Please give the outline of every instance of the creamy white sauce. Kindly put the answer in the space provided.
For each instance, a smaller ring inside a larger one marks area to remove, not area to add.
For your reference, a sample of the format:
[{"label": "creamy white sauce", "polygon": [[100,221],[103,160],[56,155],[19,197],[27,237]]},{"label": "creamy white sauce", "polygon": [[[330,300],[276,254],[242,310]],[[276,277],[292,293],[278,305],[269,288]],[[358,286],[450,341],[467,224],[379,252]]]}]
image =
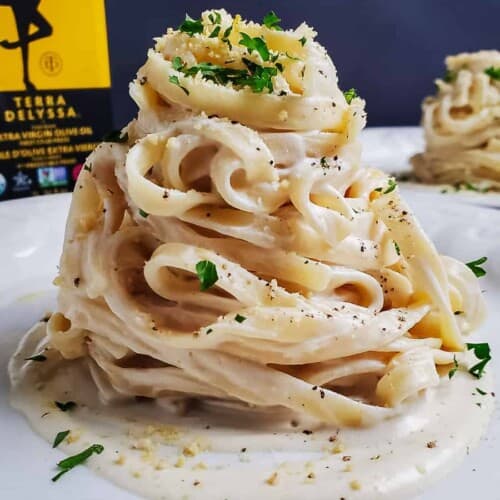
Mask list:
[{"label": "creamy white sauce", "polygon": [[[404,414],[368,429],[338,429],[315,426],[302,421],[294,428],[288,420],[265,421],[253,413],[246,419],[230,412],[200,412],[196,415],[176,416],[155,402],[124,402],[106,406],[99,401],[96,387],[84,361],[60,361],[49,354],[46,362],[27,362],[23,359],[36,353],[38,343],[45,333],[45,323],[40,323],[29,332],[8,365],[12,384],[11,404],[26,416],[33,428],[51,444],[59,431],[70,430],[69,438],[58,446],[65,452],[73,455],[95,443],[103,444],[104,452],[89,459],[85,464],[118,485],[143,497],[159,499],[217,499],[240,500],[260,498],[315,499],[407,499],[441,477],[461,461],[485,430],[493,408],[492,379],[489,373],[479,380],[459,371],[451,381],[444,376],[439,386],[405,408]],[[74,400],[78,405],[73,411],[61,412],[53,402]],[[478,387],[487,395],[477,392]]]}]

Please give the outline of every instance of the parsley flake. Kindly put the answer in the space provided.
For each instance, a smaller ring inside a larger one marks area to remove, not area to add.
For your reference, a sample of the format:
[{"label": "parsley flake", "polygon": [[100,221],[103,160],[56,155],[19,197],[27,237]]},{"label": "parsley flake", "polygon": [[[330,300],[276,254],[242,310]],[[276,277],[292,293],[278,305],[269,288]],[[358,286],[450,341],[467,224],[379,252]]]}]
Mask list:
[{"label": "parsley flake", "polygon": [[443,81],[445,81],[447,83],[451,83],[455,81],[458,73],[456,71],[450,70],[447,69],[444,76],[443,77]]},{"label": "parsley flake", "polygon": [[486,271],[481,267],[479,267],[487,261],[487,257],[482,257],[474,261],[468,262],[467,261],[466,265],[475,275],[478,278],[482,277],[486,275]]},{"label": "parsley flake", "polygon": [[199,279],[200,283],[200,290],[205,291],[216,283],[219,277],[218,278],[217,270],[215,264],[208,260],[204,260],[198,262],[195,267],[197,275]]},{"label": "parsley flake", "polygon": [[27,358],[25,358],[25,361],[32,361],[39,362],[43,362],[47,360],[47,358],[45,355],[41,354],[37,354]]},{"label": "parsley flake", "polygon": [[182,71],[182,70],[185,66],[185,64],[182,59],[181,57],[177,56],[173,58],[171,63],[174,70],[178,71]]},{"label": "parsley flake", "polygon": [[221,22],[221,15],[219,11],[212,11],[209,15],[208,17],[212,24],[220,24]]},{"label": "parsley flake", "polygon": [[262,22],[263,25],[270,29],[279,31],[283,31],[279,24],[282,20],[276,15],[274,11],[271,11],[265,15]]},{"label": "parsley flake", "polygon": [[394,178],[389,178],[388,181],[388,186],[386,190],[382,192],[384,193],[382,194],[387,194],[395,190],[397,184]]},{"label": "parsley flake", "polygon": [[61,411],[66,412],[71,410],[75,408],[77,405],[78,404],[73,401],[63,402],[55,401],[55,404]]},{"label": "parsley flake", "polygon": [[448,376],[450,380],[453,376],[454,376],[457,371],[459,367],[456,357],[456,355],[454,355],[453,358],[453,368],[448,372]]},{"label": "parsley flake", "polygon": [[150,214],[141,209],[139,209],[139,215],[143,217],[143,218],[147,218],[149,215]]},{"label": "parsley flake", "polygon": [[247,319],[246,317],[239,314],[236,314],[235,318],[234,318],[238,323],[242,323]]},{"label": "parsley flake", "polygon": [[484,391],[478,387],[476,387],[476,391],[478,394],[483,396],[487,394],[487,393],[488,392]]},{"label": "parsley flake", "polygon": [[70,431],[71,430],[65,430],[67,431],[62,431],[57,434],[54,440],[53,445],[52,447],[55,448],[69,435]]},{"label": "parsley flake", "polygon": [[484,70],[484,73],[491,77],[492,79],[496,80],[500,80],[500,67],[494,67],[492,66]]},{"label": "parsley flake", "polygon": [[398,256],[401,255],[400,247],[399,246],[397,242],[395,241],[393,241],[396,252]]},{"label": "parsley flake", "polygon": [[374,190],[377,192],[379,192],[383,194],[387,194],[395,190],[397,184],[394,178],[390,177],[388,180],[388,184],[386,190],[385,188],[385,191],[383,187],[379,187]]},{"label": "parsley flake", "polygon": [[471,183],[467,182],[458,182],[460,183],[455,183],[453,186],[455,190],[456,191],[467,190],[477,192],[481,192],[481,188],[478,187]]},{"label": "parsley flake", "polygon": [[231,33],[233,28],[232,25],[225,30],[221,39],[223,42],[227,44],[230,50],[232,50],[232,45],[229,39],[229,37]]},{"label": "parsley flake", "polygon": [[214,38],[218,37],[218,36],[220,32],[221,28],[220,26],[216,26],[212,32],[210,33],[209,38]]},{"label": "parsley flake", "polygon": [[188,94],[189,96],[189,91],[185,87],[180,84],[179,78],[175,75],[171,75],[169,78],[169,82],[174,84],[181,88],[187,96]]},{"label": "parsley flake", "polygon": [[186,33],[190,36],[194,36],[194,34],[199,34],[203,32],[203,24],[201,19],[192,19],[187,13],[184,21],[178,28],[179,31]]},{"label": "parsley flake", "polygon": [[307,40],[305,36],[304,36],[300,39],[299,40],[299,41],[303,47],[306,44]]},{"label": "parsley flake", "polygon": [[74,467],[83,463],[94,454],[101,454],[105,448],[100,444],[94,444],[89,447],[81,452],[75,455],[66,458],[60,461],[57,465],[60,470],[60,472],[53,477],[52,480],[54,482],[58,480],[61,476],[69,471],[74,468]]},{"label": "parsley flake", "polygon": [[128,133],[126,132],[125,134],[121,135],[121,131],[119,130],[113,130],[108,133],[103,137],[103,141],[106,142],[123,143],[127,143],[128,141]]},{"label": "parsley flake", "polygon": [[358,96],[357,92],[355,88],[351,88],[348,90],[343,92],[345,98],[347,102],[347,104],[351,104],[352,100]]},{"label": "parsley flake", "polygon": [[247,33],[241,32],[241,38],[238,44],[247,48],[250,55],[254,50],[258,52],[261,57],[263,61],[268,61],[270,56],[269,50],[266,43],[262,37],[256,37],[252,38]]},{"label": "parsley flake", "polygon": [[468,350],[473,350],[475,356],[480,361],[469,369],[469,373],[478,379],[482,377],[486,365],[491,359],[490,347],[488,343],[467,343],[466,346]]}]

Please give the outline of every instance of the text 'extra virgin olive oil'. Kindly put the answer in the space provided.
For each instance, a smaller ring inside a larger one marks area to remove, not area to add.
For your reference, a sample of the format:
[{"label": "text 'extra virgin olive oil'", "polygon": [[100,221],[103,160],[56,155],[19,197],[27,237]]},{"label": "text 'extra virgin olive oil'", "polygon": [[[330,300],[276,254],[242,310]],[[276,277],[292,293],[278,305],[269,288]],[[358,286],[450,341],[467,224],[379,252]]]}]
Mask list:
[{"label": "text 'extra virgin olive oil'", "polygon": [[84,160],[111,128],[110,74],[105,9],[104,0],[0,0],[0,200],[72,190]]}]

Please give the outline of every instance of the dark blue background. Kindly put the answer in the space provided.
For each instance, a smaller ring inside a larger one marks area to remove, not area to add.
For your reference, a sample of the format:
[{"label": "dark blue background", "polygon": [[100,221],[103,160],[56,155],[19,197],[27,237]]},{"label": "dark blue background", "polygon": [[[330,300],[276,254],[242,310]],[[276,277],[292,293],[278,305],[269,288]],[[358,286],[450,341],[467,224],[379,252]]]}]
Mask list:
[{"label": "dark blue background", "polygon": [[183,19],[186,11],[196,18],[203,9],[222,7],[231,12],[260,21],[265,13],[272,9],[283,19],[282,26],[294,27],[304,20],[319,32],[318,39],[328,50],[338,69],[341,88],[355,87],[367,101],[369,125],[396,125],[417,124],[420,118],[420,102],[425,95],[433,91],[433,80],[444,72],[443,60],[446,55],[464,51],[500,48],[500,0],[332,0],[244,1],[188,0],[183,2],[168,0],[107,0],[108,25],[113,84],[114,118],[116,127],[125,124],[135,113],[135,106],[128,96],[128,83],[145,59],[146,49],[152,45],[152,37],[162,34],[168,26],[178,26]]}]

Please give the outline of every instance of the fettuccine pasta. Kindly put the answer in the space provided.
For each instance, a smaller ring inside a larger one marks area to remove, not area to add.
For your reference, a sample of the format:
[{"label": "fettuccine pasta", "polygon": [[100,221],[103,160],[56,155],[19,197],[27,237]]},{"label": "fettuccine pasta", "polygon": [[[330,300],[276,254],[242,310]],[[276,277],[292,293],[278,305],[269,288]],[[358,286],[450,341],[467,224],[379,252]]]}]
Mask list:
[{"label": "fettuccine pasta", "polygon": [[305,24],[287,32],[246,21],[214,9],[159,38],[130,88],[139,109],[138,116],[123,131],[123,142],[103,142],[88,158],[74,191],[60,266],[58,308],[47,324],[49,346],[67,359],[86,358],[103,397],[143,396],[172,402],[195,398],[215,404],[231,404],[243,411],[275,411],[279,407],[339,426],[371,424],[403,410],[405,403],[440,382],[440,367],[452,367],[454,352],[463,350],[463,337],[482,320],[483,305],[476,279],[466,265],[439,255],[399,193],[394,181],[378,170],[361,169],[358,135],[365,124],[364,100],[340,92],[335,67],[324,49],[314,40],[315,32]]},{"label": "fettuccine pasta", "polygon": [[446,58],[447,71],[444,79],[436,79],[437,95],[424,99],[422,121],[426,142],[426,151],[413,157],[412,161],[416,177],[424,182],[457,184],[466,183],[477,183],[484,189],[500,189],[500,51],[481,51],[474,53],[464,53]]}]

